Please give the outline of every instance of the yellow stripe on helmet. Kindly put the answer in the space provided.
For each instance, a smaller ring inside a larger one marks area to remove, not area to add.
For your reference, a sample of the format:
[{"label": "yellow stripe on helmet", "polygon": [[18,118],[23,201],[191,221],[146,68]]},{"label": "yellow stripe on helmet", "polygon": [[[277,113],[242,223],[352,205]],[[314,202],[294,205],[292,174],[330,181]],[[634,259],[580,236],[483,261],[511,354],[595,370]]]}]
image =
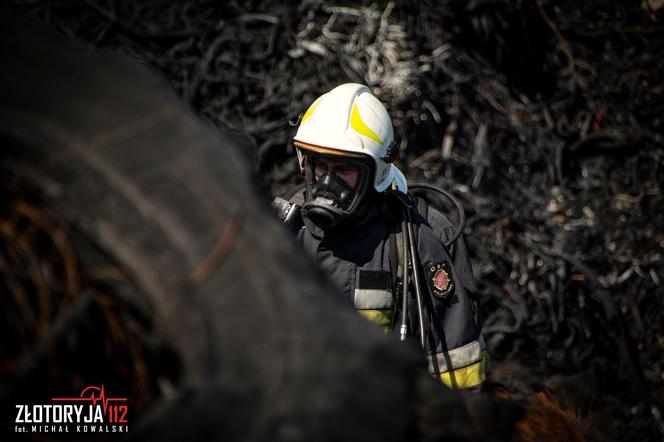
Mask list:
[{"label": "yellow stripe on helmet", "polygon": [[302,118],[301,123],[303,123],[310,118],[313,113],[316,109],[322,100],[323,96],[321,96],[309,107]]},{"label": "yellow stripe on helmet", "polygon": [[380,144],[384,144],[383,140],[374,133],[366,124],[362,119],[358,109],[357,104],[354,104],[351,112],[350,121],[351,127],[358,133],[374,140]]}]

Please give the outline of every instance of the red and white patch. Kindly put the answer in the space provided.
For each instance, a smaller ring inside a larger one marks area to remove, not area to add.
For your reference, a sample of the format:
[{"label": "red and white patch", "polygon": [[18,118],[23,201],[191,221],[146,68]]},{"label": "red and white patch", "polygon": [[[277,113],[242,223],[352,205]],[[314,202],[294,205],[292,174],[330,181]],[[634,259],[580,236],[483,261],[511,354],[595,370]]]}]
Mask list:
[{"label": "red and white patch", "polygon": [[433,294],[438,297],[445,297],[454,289],[454,283],[450,266],[448,262],[443,262],[430,267],[429,270],[430,279],[432,287]]},{"label": "red and white patch", "polygon": [[448,272],[443,269],[438,269],[435,273],[433,277],[433,283],[435,288],[440,291],[447,291],[450,284],[450,280]]}]

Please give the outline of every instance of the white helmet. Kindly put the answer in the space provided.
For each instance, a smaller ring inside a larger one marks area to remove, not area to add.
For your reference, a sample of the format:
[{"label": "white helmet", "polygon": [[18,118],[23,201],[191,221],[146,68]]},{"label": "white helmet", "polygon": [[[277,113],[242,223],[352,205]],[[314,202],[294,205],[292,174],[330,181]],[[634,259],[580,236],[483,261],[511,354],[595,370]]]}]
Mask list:
[{"label": "white helmet", "polygon": [[318,98],[308,109],[304,115],[294,139],[294,143],[298,149],[298,156],[302,170],[304,166],[303,151],[350,157],[370,157],[373,165],[373,187],[378,192],[382,192],[392,185],[402,192],[407,193],[407,184],[404,175],[396,166],[389,164],[396,152],[392,122],[385,108],[366,86],[349,82],[339,86]]}]

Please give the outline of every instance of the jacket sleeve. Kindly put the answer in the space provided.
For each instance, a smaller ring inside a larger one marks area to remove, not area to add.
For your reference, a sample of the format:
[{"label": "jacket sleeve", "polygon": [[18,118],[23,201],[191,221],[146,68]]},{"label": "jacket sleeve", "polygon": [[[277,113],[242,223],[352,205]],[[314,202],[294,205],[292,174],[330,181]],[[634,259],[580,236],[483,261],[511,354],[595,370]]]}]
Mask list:
[{"label": "jacket sleeve", "polygon": [[418,249],[421,265],[420,274],[427,284],[422,284],[428,291],[425,297],[428,309],[427,355],[430,373],[452,388],[477,388],[486,380],[487,355],[478,314],[479,307],[474,284],[471,265],[462,236],[449,250],[443,244],[446,235],[451,235],[449,221],[447,228],[441,220],[429,217],[429,222],[421,221],[418,230]]},{"label": "jacket sleeve", "polygon": [[[450,245],[448,251],[452,259],[454,266],[463,282],[469,290],[476,294],[477,291],[472,270],[470,259],[463,234],[454,242]],[[432,229],[434,233],[440,240],[445,245],[455,232],[456,227],[441,213],[433,207],[429,207],[427,215],[427,223]]]}]

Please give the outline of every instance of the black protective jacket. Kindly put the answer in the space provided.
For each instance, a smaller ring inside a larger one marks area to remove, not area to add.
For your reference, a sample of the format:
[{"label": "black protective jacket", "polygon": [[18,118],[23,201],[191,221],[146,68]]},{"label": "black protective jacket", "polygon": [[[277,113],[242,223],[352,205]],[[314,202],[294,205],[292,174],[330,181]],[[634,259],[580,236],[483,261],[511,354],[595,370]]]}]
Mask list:
[{"label": "black protective jacket", "polygon": [[[462,236],[448,248],[444,245],[454,232],[455,227],[438,211],[429,207],[426,220],[416,211],[413,220],[420,265],[419,272],[425,308],[425,349],[431,373],[451,387],[464,388],[475,388],[485,380],[486,353],[478,316],[478,302],[469,259]],[[306,251],[319,262],[321,266],[346,297],[362,315],[389,329],[399,329],[401,288],[395,287],[393,270],[395,266],[393,249],[395,242],[390,240],[391,235],[401,230],[401,222],[391,215],[384,204],[377,202],[361,221],[353,220],[342,223],[333,229],[323,230],[304,217],[304,222],[297,234],[297,238]],[[408,324],[409,334],[419,336],[419,324],[413,288],[411,291]]]}]

